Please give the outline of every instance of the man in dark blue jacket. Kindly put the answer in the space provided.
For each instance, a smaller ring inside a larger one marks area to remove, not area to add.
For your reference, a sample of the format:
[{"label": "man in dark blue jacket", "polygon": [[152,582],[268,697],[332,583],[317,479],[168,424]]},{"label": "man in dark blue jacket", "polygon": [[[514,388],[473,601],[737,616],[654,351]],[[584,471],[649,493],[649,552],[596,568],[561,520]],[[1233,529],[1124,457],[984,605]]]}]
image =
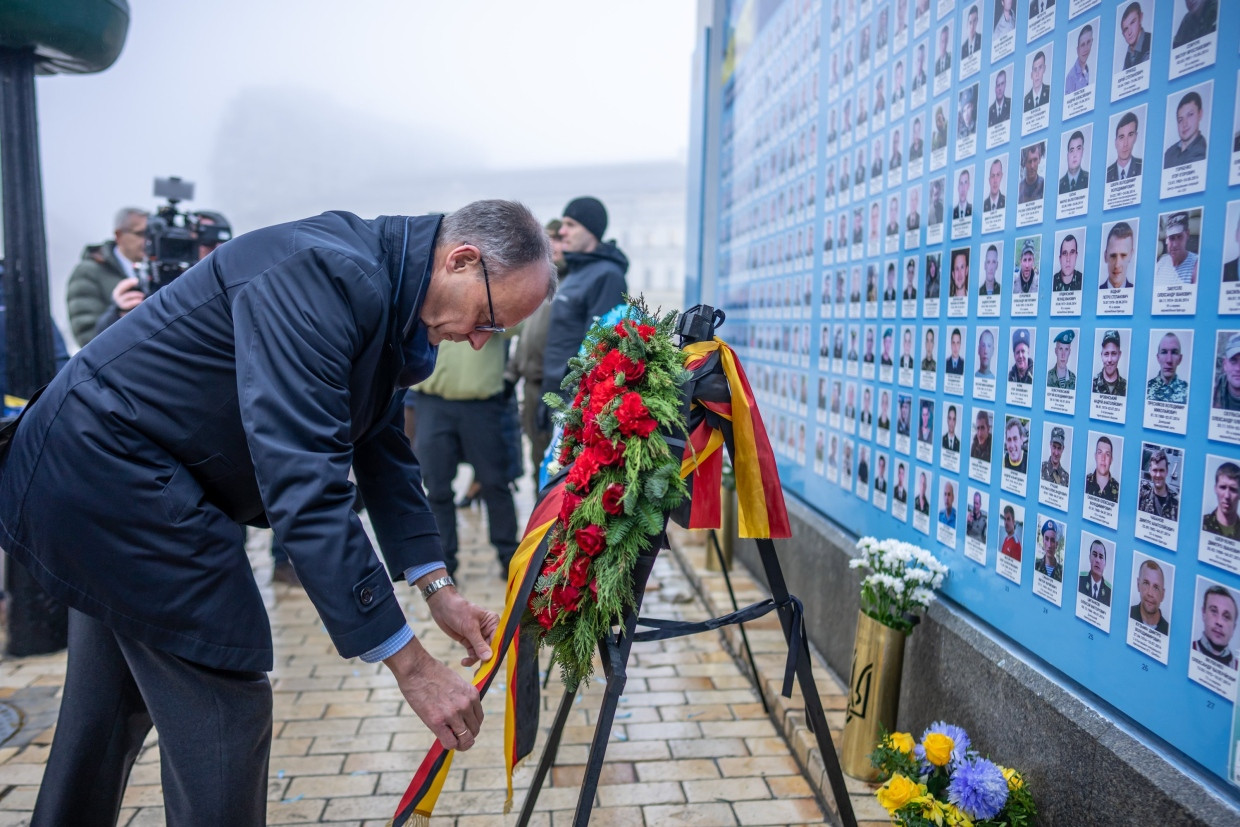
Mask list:
[{"label": "man in dark blue jacket", "polygon": [[[487,200],[446,216],[361,218],[337,212],[253,232],[229,242],[145,301],[80,352],[26,411],[0,470],[0,545],[27,567],[48,592],[71,607],[68,669],[60,719],[32,824],[114,823],[130,767],[151,724],[159,731],[165,804],[169,824],[263,824],[273,700],[265,672],[274,666],[269,623],[243,547],[244,525],[270,525],[295,567],[340,655],[388,665],[412,709],[447,748],[469,749],[483,714],[474,688],[428,654],[413,636],[392,586],[398,576],[421,588],[437,625],[467,648],[466,664],[485,658],[499,618],[460,597],[445,576],[436,525],[422,491],[418,464],[401,429],[403,390],[431,373],[440,341],[467,341],[480,348],[492,334],[529,316],[556,289],[549,245],[540,223],[520,204]],[[352,468],[385,558],[377,557],[355,513]]]},{"label": "man in dark blue jacket", "polygon": [[621,302],[627,290],[626,275],[629,259],[611,242],[602,241],[608,222],[607,210],[598,199],[586,196],[574,199],[565,207],[559,234],[567,270],[552,304],[543,364],[542,393],[562,393],[560,385],[567,372],[567,361],[576,355],[595,319],[605,314]]}]

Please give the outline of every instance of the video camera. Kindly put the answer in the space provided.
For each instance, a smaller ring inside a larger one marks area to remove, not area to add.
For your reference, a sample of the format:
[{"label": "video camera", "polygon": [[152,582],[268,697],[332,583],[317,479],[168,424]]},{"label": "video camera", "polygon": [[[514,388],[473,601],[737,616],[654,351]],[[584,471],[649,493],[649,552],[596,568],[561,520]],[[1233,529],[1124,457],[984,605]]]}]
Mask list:
[{"label": "video camera", "polygon": [[154,182],[154,196],[167,198],[167,204],[160,206],[147,222],[146,251],[149,269],[140,279],[140,288],[148,295],[173,280],[198,261],[203,248],[212,249],[232,237],[231,227],[221,214],[208,211],[182,212],[177,209],[179,202],[193,200],[194,184],[175,176],[167,178],[156,178]]}]

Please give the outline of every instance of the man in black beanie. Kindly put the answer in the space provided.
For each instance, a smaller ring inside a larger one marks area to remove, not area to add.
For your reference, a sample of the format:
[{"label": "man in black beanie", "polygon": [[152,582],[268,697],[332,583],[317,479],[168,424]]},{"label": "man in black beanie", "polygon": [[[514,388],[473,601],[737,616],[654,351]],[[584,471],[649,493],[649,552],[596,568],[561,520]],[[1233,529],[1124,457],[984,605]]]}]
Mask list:
[{"label": "man in black beanie", "polygon": [[[613,243],[601,240],[609,223],[605,206],[595,197],[584,196],[571,200],[564,209],[559,236],[567,269],[552,304],[543,364],[542,393],[564,393],[559,387],[567,371],[567,361],[576,355],[587,332],[596,318],[605,314],[621,302],[628,288],[625,277],[629,260]],[[550,422],[545,404],[539,412],[543,421]]]}]

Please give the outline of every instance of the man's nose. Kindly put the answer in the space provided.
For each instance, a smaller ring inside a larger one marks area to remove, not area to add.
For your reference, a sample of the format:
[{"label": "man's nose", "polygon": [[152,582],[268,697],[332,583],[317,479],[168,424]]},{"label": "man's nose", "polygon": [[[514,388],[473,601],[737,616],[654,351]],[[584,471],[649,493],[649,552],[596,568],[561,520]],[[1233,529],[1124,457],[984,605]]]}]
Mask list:
[{"label": "man's nose", "polygon": [[488,331],[475,331],[468,334],[467,338],[472,348],[476,351],[481,350],[486,344],[493,334]]}]

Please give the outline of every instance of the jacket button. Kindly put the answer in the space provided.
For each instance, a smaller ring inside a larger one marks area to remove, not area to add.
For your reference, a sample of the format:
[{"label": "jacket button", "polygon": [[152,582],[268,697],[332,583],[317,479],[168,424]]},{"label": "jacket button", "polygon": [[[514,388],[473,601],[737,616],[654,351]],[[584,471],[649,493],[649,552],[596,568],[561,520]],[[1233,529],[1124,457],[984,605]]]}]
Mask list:
[{"label": "jacket button", "polygon": [[363,606],[369,606],[373,601],[373,591],[368,587],[364,587],[359,594],[359,600]]}]

